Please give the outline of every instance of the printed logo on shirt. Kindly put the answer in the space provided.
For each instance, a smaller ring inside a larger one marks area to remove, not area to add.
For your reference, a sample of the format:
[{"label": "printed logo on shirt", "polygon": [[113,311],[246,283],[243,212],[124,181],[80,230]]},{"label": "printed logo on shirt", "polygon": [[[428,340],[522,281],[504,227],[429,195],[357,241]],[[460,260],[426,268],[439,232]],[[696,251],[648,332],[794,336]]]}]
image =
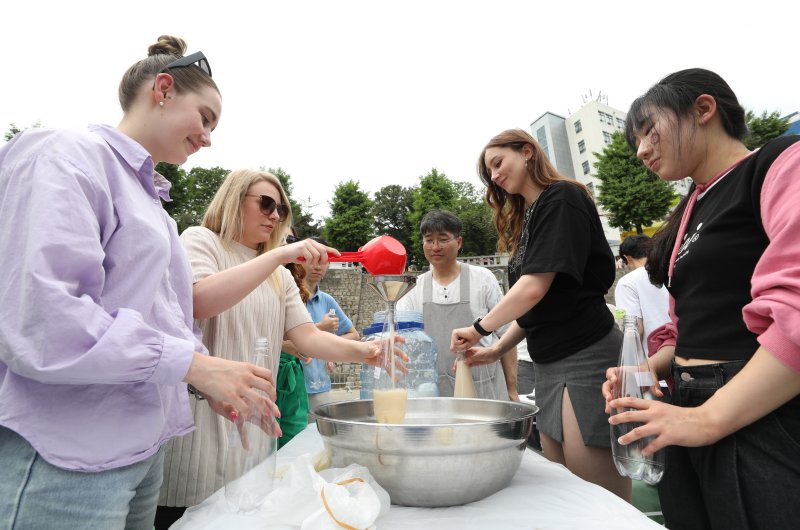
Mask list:
[{"label": "printed logo on shirt", "polygon": [[688,232],[684,236],[683,242],[682,243],[678,250],[678,254],[675,261],[676,264],[684,257],[689,254],[689,250],[691,245],[699,239],[700,235],[700,231],[703,225],[703,222],[700,222],[695,228],[693,233],[689,234]]}]

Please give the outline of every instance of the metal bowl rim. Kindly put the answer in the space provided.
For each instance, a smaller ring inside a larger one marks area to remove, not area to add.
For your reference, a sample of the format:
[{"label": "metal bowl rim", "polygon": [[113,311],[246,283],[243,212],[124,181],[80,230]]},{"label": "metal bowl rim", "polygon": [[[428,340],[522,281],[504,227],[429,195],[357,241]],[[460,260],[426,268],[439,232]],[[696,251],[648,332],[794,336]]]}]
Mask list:
[{"label": "metal bowl rim", "polygon": [[[424,424],[416,423],[382,423],[351,420],[347,420],[318,415],[314,410],[309,412],[315,420],[322,420],[331,423],[354,425],[379,426],[406,427],[416,428],[425,427],[450,427],[484,425],[492,425],[517,422],[534,416],[540,412],[539,406],[528,403],[512,402],[532,410],[530,412],[515,418],[507,418],[501,419],[469,422],[447,423]],[[353,402],[358,401],[372,401],[370,400],[344,400],[333,402],[322,405],[318,408],[331,406],[336,404]],[[455,398],[466,401],[473,401],[494,402],[498,400],[494,400],[475,398]],[[430,400],[453,399],[437,397],[439,398],[409,398],[409,400]]]}]

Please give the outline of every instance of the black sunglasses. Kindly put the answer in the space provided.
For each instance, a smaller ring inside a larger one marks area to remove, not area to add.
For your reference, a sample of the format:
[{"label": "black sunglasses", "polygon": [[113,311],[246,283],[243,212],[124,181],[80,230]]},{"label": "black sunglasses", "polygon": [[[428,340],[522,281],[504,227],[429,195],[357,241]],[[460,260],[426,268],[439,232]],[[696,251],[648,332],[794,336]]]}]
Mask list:
[{"label": "black sunglasses", "polygon": [[287,235],[285,239],[287,244],[291,244],[300,241],[300,238],[297,237],[293,235]]},{"label": "black sunglasses", "polygon": [[262,195],[246,194],[247,197],[256,197],[260,199],[260,209],[263,214],[267,216],[271,216],[273,212],[277,211],[281,222],[285,221],[288,217],[290,210],[288,206],[284,204],[279,204],[271,197],[267,195]]},{"label": "black sunglasses", "polygon": [[164,66],[158,73],[165,73],[171,69],[181,68],[195,65],[197,66],[210,77],[212,77],[210,66],[207,59],[202,52],[196,52],[190,55],[182,57]]}]

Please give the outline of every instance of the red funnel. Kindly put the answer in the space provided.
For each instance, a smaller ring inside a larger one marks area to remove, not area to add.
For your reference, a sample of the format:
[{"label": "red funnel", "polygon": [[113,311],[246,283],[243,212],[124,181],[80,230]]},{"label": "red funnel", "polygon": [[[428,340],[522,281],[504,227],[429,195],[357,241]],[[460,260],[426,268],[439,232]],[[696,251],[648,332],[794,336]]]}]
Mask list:
[{"label": "red funnel", "polygon": [[329,255],[329,262],[360,262],[371,275],[398,275],[403,273],[406,265],[406,250],[398,240],[388,235],[381,235],[371,240],[361,247],[358,252],[342,252],[340,256]]}]

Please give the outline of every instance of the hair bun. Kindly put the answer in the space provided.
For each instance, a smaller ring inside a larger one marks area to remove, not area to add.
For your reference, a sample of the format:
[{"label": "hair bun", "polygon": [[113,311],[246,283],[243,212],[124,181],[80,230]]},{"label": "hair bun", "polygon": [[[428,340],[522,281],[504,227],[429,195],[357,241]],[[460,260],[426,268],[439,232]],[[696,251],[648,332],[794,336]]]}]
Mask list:
[{"label": "hair bun", "polygon": [[183,39],[169,35],[163,35],[158,38],[157,43],[150,45],[148,49],[148,56],[160,55],[164,54],[182,57],[187,49],[186,43]]}]

